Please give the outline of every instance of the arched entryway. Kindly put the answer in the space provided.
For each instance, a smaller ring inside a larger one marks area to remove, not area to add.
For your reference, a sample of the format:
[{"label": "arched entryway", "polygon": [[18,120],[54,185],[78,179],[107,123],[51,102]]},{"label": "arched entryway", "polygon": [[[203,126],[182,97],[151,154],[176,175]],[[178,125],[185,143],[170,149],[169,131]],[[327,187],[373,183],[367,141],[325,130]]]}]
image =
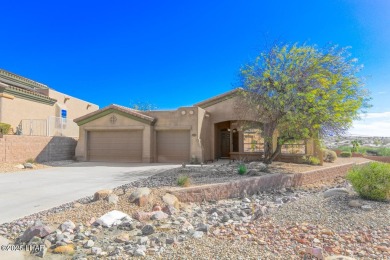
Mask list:
[{"label": "arched entryway", "polygon": [[263,140],[260,133],[261,133],[260,129],[261,125],[256,122],[246,122],[235,120],[225,121],[214,124],[214,141],[215,139],[214,153],[215,159],[228,159],[247,160],[260,159],[263,154]]}]

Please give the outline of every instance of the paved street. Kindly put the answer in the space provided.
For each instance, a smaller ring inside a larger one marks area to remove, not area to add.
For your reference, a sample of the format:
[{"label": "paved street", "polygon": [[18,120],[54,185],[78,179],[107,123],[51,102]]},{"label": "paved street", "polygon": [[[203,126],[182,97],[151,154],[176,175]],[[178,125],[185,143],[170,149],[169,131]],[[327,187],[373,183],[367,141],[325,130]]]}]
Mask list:
[{"label": "paved street", "polygon": [[103,189],[109,189],[134,181],[151,176],[165,170],[177,167],[180,165],[166,164],[150,164],[128,163],[102,163],[82,162],[65,166],[49,168],[38,170],[0,174],[0,224],[7,222],[44,210],[88,196],[92,195],[97,191]]}]

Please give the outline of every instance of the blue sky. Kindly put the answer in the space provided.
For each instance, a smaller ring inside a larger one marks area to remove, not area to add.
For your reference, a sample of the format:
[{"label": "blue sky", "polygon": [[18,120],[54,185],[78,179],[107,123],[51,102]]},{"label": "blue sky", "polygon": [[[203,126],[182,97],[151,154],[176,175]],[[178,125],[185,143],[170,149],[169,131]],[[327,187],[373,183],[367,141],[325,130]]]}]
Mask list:
[{"label": "blue sky", "polygon": [[0,68],[7,70],[43,83],[59,91],[97,104],[102,107],[113,103],[128,106],[133,102],[148,102],[162,109],[172,109],[182,106],[187,106],[237,87],[237,76],[240,66],[252,60],[263,48],[265,41],[299,42],[323,46],[329,43],[352,47],[351,52],[365,67],[362,74],[367,77],[367,87],[371,92],[374,105],[365,121],[357,122],[351,132],[357,134],[390,135],[390,1],[383,0],[263,1],[106,1],[2,1],[0,20],[2,27],[0,45]]}]

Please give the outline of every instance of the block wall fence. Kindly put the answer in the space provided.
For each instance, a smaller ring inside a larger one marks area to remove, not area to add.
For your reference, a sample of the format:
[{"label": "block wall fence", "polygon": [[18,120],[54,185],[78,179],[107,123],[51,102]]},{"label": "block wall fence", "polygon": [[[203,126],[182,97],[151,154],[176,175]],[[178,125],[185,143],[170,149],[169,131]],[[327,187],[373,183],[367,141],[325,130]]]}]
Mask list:
[{"label": "block wall fence", "polygon": [[77,139],[69,137],[61,137],[31,136],[9,135],[0,135],[0,163],[22,163],[29,159],[33,159],[37,162],[65,160],[73,159],[75,154],[75,148],[77,144]]}]

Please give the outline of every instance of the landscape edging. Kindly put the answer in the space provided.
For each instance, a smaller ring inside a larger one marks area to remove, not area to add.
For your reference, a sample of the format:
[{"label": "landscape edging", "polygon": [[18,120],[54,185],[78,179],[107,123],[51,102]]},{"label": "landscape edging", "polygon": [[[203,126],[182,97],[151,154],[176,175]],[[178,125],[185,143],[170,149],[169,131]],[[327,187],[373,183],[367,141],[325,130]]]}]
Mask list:
[{"label": "landscape edging", "polygon": [[291,187],[297,187],[318,182],[326,181],[330,181],[338,177],[345,176],[349,169],[356,165],[361,165],[369,163],[367,162],[358,164],[353,163],[300,173],[290,174],[272,174],[224,183],[203,185],[193,187],[170,190],[169,192],[174,195],[182,202],[192,202],[215,201],[240,197],[256,194],[258,192],[270,190],[274,190]]}]

